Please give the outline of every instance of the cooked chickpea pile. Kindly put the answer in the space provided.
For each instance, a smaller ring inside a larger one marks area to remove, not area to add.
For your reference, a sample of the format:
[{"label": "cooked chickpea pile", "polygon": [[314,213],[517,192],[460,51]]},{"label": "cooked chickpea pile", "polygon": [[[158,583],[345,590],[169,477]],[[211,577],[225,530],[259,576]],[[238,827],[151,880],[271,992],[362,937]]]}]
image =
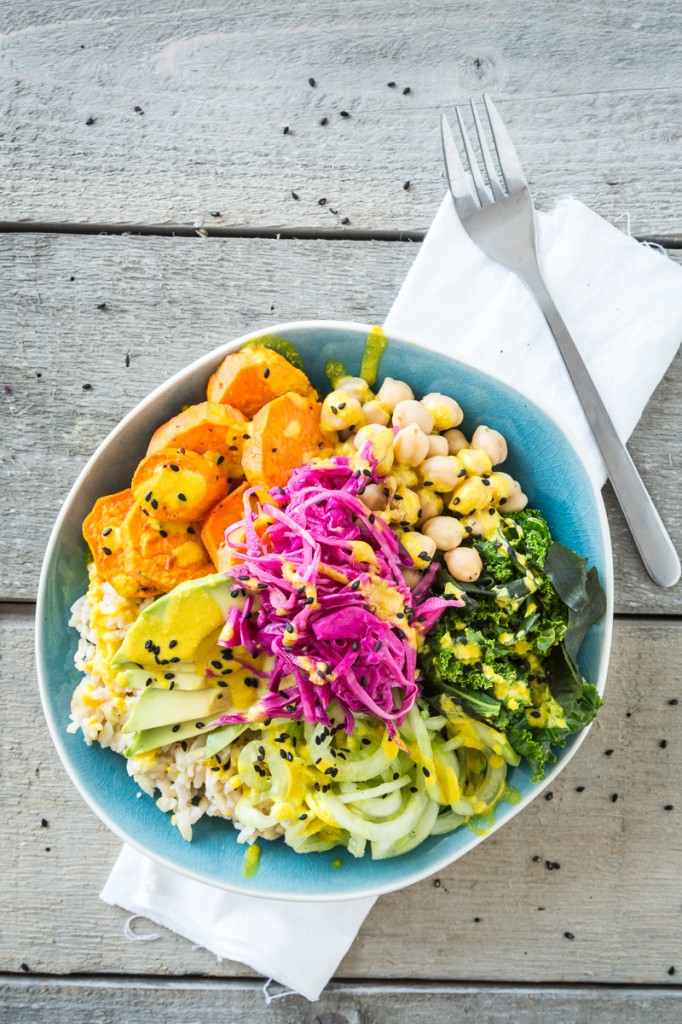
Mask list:
[{"label": "cooked chickpea pile", "polygon": [[338,435],[343,443],[338,452],[352,455],[370,445],[378,473],[386,478],[382,485],[370,483],[359,496],[368,509],[396,528],[401,542],[414,561],[415,568],[404,571],[407,584],[413,587],[438,551],[442,551],[448,571],[460,582],[475,582],[483,568],[480,554],[467,541],[477,537],[493,538],[498,532],[501,509],[504,513],[520,511],[528,502],[518,482],[506,473],[494,469],[507,458],[507,444],[501,433],[485,425],[479,425],[469,440],[459,428],[464,414],[455,399],[434,392],[418,401],[407,383],[387,377],[375,396],[363,378],[345,377],[324,400],[321,417],[321,430],[329,436]]}]

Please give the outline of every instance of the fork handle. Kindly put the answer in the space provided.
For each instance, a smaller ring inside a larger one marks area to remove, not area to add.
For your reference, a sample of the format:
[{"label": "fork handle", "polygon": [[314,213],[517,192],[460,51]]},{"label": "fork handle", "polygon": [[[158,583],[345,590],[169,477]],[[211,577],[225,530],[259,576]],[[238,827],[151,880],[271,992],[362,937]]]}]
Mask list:
[{"label": "fork handle", "polygon": [[625,445],[621,440],[566,325],[553,300],[537,266],[517,271],[534,296],[551,330],[585,414],[597,446],[605,464],[609,478],[645,567],[656,584],[661,587],[672,587],[680,578],[680,561],[663,523]]}]

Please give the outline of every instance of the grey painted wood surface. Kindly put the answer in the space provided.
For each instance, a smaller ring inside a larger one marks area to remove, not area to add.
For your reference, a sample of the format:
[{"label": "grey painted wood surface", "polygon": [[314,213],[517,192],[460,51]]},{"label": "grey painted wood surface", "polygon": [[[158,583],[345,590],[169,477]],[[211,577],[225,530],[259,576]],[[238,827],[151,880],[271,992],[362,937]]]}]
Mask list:
[{"label": "grey painted wood surface", "polygon": [[[14,527],[0,533],[0,597],[6,600],[32,601],[49,532],[68,490],[98,444],[132,407],[172,373],[224,342],[249,331],[300,318],[336,318],[381,323],[419,247],[410,243],[147,238],[0,234],[0,286],[5,314],[0,323],[0,414],[4,439],[0,470],[0,483]],[[682,550],[682,506],[678,498],[682,458],[682,354],[678,356],[653,397],[633,437],[630,449],[678,548]],[[673,613],[681,608],[681,587],[661,592],[644,573],[618,508],[607,488],[606,495],[614,542],[618,612]]]},{"label": "grey painted wood surface", "polygon": [[392,0],[274,4],[256,0],[181,5],[165,0],[141,7],[135,0],[20,0],[4,7],[0,52],[3,149],[1,217],[7,220],[158,223],[340,226],[346,217],[354,228],[425,228],[444,191],[438,124],[439,114],[487,89],[500,103],[541,206],[570,191],[613,221],[630,219],[634,234],[682,234],[678,197],[682,189],[681,137],[679,131],[681,25],[676,0],[626,0],[615,7],[584,0],[548,5],[541,0],[500,0],[496,3]]},{"label": "grey painted wood surface", "polygon": [[[617,620],[605,707],[581,748],[548,792],[469,854],[431,879],[379,899],[338,971],[337,978],[472,981],[674,984],[682,971],[682,916],[680,905],[682,792],[678,767],[682,750],[682,680],[679,664],[681,621],[625,619]],[[102,905],[97,898],[121,843],[93,816],[63,771],[44,725],[34,680],[32,610],[24,606],[5,606],[0,667],[0,729],[5,827],[0,838],[0,904],[5,910],[0,936],[0,971],[21,972],[23,962],[33,974],[210,975],[237,978],[247,973],[242,965],[226,962],[163,929],[138,920],[136,931],[160,933],[158,941],[131,941],[123,936],[127,912]]]},{"label": "grey painted wood surface", "polygon": [[[682,1014],[682,993],[679,988],[635,990],[592,987],[560,987],[500,986],[332,985],[313,1007],[299,996],[287,996],[267,1004],[260,984],[240,981],[147,982],[60,980],[18,978],[0,986],[0,1024],[14,1024],[20,1018],[40,1024],[95,1022],[101,1024],[148,1024],[149,1020],[181,1020],[186,1024],[300,1024],[442,1024],[454,1024],[467,1018],[482,1024],[565,1024],[576,1021],[604,1024],[651,1022],[658,1024],[678,1024]],[[275,986],[272,995],[282,991]]]}]

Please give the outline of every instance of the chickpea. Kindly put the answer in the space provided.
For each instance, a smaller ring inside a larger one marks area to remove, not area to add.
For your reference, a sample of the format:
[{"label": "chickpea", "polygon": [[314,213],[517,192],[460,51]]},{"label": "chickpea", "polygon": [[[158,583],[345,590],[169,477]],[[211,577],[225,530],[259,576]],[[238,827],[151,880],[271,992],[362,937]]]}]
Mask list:
[{"label": "chickpea", "polygon": [[404,382],[388,377],[386,377],[377,393],[376,398],[392,412],[401,401],[414,399],[414,394],[409,385]]},{"label": "chickpea", "polygon": [[385,426],[390,422],[390,414],[385,405],[376,399],[373,399],[364,403],[362,407],[365,423],[379,424]]},{"label": "chickpea", "polygon": [[398,462],[407,466],[415,467],[421,464],[427,456],[429,445],[429,438],[416,423],[411,423],[399,430],[395,436],[393,442],[394,455]]},{"label": "chickpea", "polygon": [[429,435],[428,434],[429,449],[426,457],[430,457],[438,455],[447,456],[449,453],[449,448],[447,440],[444,436],[434,433]]},{"label": "chickpea", "polygon": [[[383,435],[386,428],[378,424],[366,424],[358,430],[353,439],[356,450],[360,451],[368,441],[372,441],[375,437]],[[393,437],[393,432],[389,430],[391,437]]]},{"label": "chickpea", "polygon": [[464,515],[468,515],[489,505],[489,488],[485,486],[487,482],[479,477],[471,477],[462,481],[455,489],[448,507]]},{"label": "chickpea", "polygon": [[485,451],[471,448],[463,449],[457,454],[456,458],[460,468],[464,470],[467,476],[490,474],[492,470],[492,463],[489,456]]},{"label": "chickpea", "polygon": [[479,578],[483,568],[482,560],[475,548],[467,547],[460,547],[445,553],[445,562],[448,570],[455,579],[464,582],[473,582]]},{"label": "chickpea", "polygon": [[348,376],[343,378],[337,382],[337,386],[335,390],[340,390],[357,400],[361,405],[367,402],[371,399],[371,392],[368,384],[362,377],[352,377]]},{"label": "chickpea", "polygon": [[327,395],[324,400],[320,417],[320,425],[323,431],[342,431],[351,427],[356,428],[363,425],[364,419],[360,402],[342,391],[337,390]]},{"label": "chickpea", "polygon": [[464,529],[459,521],[451,516],[436,516],[427,522],[422,528],[423,534],[433,540],[438,550],[448,551],[458,547],[465,535]]},{"label": "chickpea", "polygon": [[364,487],[363,493],[358,495],[359,500],[371,511],[385,510],[387,497],[383,487],[374,483],[370,483]]},{"label": "chickpea", "polygon": [[417,568],[424,569],[428,567],[436,551],[436,545],[433,540],[416,531],[408,531],[401,534],[399,538],[403,546],[415,564]]},{"label": "chickpea", "polygon": [[510,496],[507,500],[504,506],[504,512],[518,512],[525,508],[528,503],[528,498],[520,489]]},{"label": "chickpea", "polygon": [[393,410],[392,422],[394,426],[400,429],[412,423],[416,423],[422,430],[427,435],[433,431],[434,425],[432,416],[424,406],[419,402],[411,399],[399,402]]},{"label": "chickpea", "polygon": [[491,503],[497,505],[504,505],[511,496],[520,490],[520,486],[509,474],[502,472],[492,472],[488,478],[491,490]]},{"label": "chickpea", "polygon": [[448,443],[449,453],[451,455],[456,455],[461,449],[469,447],[469,442],[461,430],[457,429],[452,429],[444,432],[443,436],[445,437]]},{"label": "chickpea", "polygon": [[437,493],[444,493],[453,489],[457,483],[460,467],[455,457],[451,456],[434,456],[425,460],[421,467],[422,478],[425,485],[430,484]]},{"label": "chickpea", "polygon": [[417,473],[413,468],[399,464],[393,464],[392,475],[397,484],[407,487],[413,488],[419,483],[419,477]]},{"label": "chickpea", "polygon": [[443,500],[439,494],[435,493],[432,488],[427,489],[421,488],[416,492],[419,499],[422,513],[420,519],[422,525],[431,519],[441,514],[443,510]]},{"label": "chickpea", "polygon": [[487,453],[493,466],[500,464],[507,458],[508,450],[506,440],[499,432],[484,425],[479,425],[472,436],[471,445],[472,449],[481,449]]},{"label": "chickpea", "polygon": [[369,424],[360,428],[353,439],[355,447],[359,452],[364,452],[365,446],[369,444],[372,456],[377,460],[376,470],[381,475],[387,474],[390,470],[394,460],[393,447],[393,432],[390,428],[381,426],[377,424]]},{"label": "chickpea", "polygon": [[433,417],[435,429],[441,431],[458,427],[463,419],[463,412],[460,406],[453,398],[437,393],[433,393],[426,395],[421,402]]},{"label": "chickpea", "polygon": [[478,513],[465,516],[460,522],[467,536],[484,537],[490,539],[494,538],[498,532],[500,521],[500,517],[497,511],[490,506],[483,511]]},{"label": "chickpea", "polygon": [[421,507],[419,499],[415,491],[408,487],[401,487],[396,494],[390,504],[390,521],[399,523],[403,526],[417,524],[420,518]]}]

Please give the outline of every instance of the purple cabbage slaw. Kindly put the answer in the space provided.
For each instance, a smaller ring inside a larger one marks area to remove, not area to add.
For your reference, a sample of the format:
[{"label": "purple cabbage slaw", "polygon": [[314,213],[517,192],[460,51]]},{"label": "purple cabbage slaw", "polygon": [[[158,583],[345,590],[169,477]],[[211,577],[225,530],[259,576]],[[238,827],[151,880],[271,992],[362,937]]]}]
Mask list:
[{"label": "purple cabbage slaw", "polygon": [[[328,709],[335,703],[343,713],[345,732],[352,732],[356,713],[382,719],[393,737],[420,693],[416,657],[418,636],[426,633],[448,605],[462,606],[460,602],[435,597],[420,600],[429,591],[436,565],[425,574],[413,592],[405,583],[401,570],[414,564],[389,525],[359,500],[368,483],[384,484],[370,452],[362,452],[368,457],[351,460],[342,456],[312,462],[293,471],[286,488],[273,488],[255,511],[252,506],[253,487],[244,493],[244,518],[225,532],[236,563],[232,573],[236,590],[246,595],[243,608],[231,607],[219,643],[226,647],[244,647],[251,658],[266,654],[275,661],[267,675],[268,689],[249,713],[222,716],[215,724],[254,721],[254,710],[262,717],[300,719],[332,725]],[[256,520],[267,516],[267,528],[257,533]]]}]

